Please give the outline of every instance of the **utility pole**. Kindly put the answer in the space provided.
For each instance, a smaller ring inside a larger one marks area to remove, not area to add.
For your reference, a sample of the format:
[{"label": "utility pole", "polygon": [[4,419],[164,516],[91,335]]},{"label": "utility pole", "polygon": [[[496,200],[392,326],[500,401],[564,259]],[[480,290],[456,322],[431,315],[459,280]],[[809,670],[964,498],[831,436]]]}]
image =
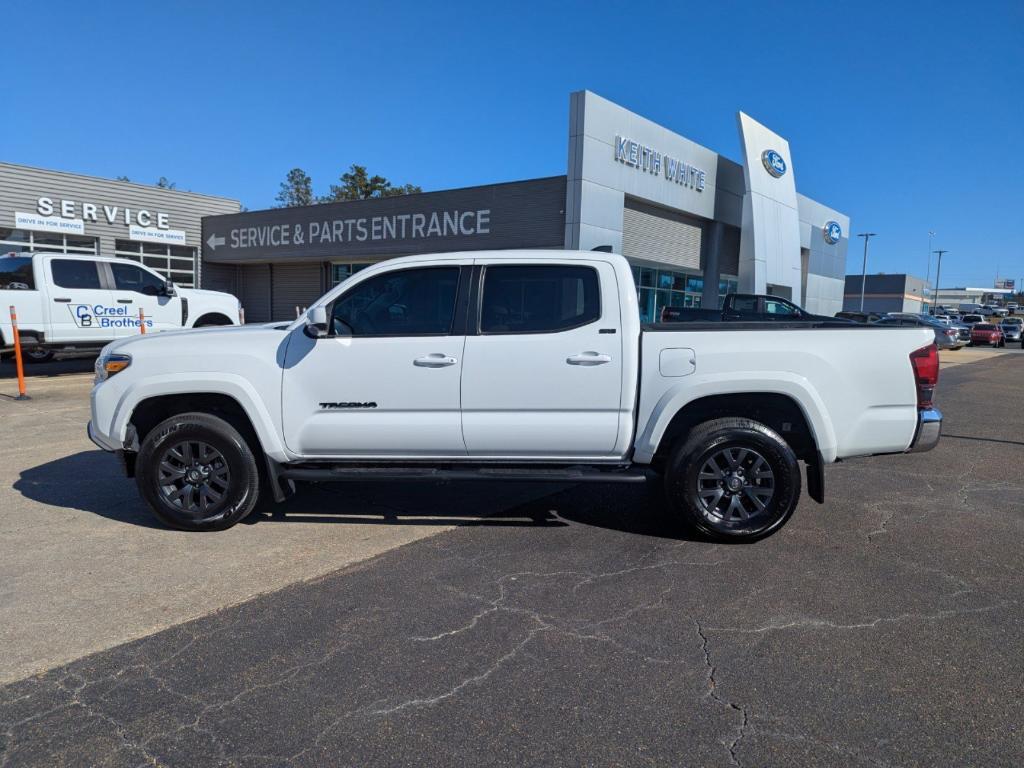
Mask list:
[{"label": "utility pole", "polygon": [[928,275],[925,279],[925,288],[928,288],[932,281],[932,240],[935,236],[935,232],[930,229],[928,231]]},{"label": "utility pole", "polygon": [[936,287],[936,297],[939,290],[939,282],[941,271],[941,264],[942,256],[949,251],[947,250],[938,250],[934,251],[938,256],[937,266]]},{"label": "utility pole", "polygon": [[866,265],[868,249],[868,244],[870,237],[876,236],[876,233],[861,233],[856,236],[864,238],[864,249],[862,269],[862,285],[860,301],[860,311],[863,312],[864,308],[865,289],[866,281]]}]

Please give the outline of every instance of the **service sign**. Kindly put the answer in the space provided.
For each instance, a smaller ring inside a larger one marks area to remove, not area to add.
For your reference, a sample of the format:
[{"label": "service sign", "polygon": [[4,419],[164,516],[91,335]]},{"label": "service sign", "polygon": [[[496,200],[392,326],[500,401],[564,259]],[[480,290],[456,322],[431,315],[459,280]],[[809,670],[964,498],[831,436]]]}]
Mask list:
[{"label": "service sign", "polygon": [[36,213],[15,212],[15,229],[22,229],[80,235],[85,233],[84,221],[80,218],[64,218],[60,216],[49,216]]},{"label": "service sign", "polygon": [[186,234],[184,230],[161,229],[150,227],[143,227],[132,224],[129,227],[129,239],[139,241],[184,245],[186,244]]},{"label": "service sign", "polygon": [[235,263],[252,259],[295,260],[361,258],[384,258],[404,254],[520,247],[562,247],[564,239],[565,176],[438,192],[203,217],[203,258],[212,262]]}]

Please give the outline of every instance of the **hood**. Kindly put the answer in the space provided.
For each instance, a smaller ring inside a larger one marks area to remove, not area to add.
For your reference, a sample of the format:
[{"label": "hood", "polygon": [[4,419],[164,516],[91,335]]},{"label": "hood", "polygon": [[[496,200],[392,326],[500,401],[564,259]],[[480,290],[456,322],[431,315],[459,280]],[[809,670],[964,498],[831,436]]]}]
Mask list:
[{"label": "hood", "polygon": [[273,323],[238,326],[215,326],[135,335],[111,343],[104,348],[104,352],[125,352],[132,354],[152,351],[158,354],[163,350],[192,350],[193,352],[223,350],[229,349],[232,345],[243,344],[251,340],[255,342],[261,336],[271,336],[276,339],[283,339],[289,323]]},{"label": "hood", "polygon": [[195,288],[186,288],[175,286],[175,289],[178,295],[186,298],[193,297],[204,297],[212,299],[217,298],[228,300],[237,301],[237,298],[232,294],[226,292]]}]

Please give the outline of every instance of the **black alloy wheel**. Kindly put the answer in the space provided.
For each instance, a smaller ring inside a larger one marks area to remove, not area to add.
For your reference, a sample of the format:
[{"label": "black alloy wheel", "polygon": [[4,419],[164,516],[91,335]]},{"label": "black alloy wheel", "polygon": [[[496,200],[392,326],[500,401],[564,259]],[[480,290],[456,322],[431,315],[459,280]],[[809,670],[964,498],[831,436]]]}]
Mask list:
[{"label": "black alloy wheel", "polygon": [[145,436],[136,461],[136,480],[141,493],[157,517],[168,526],[183,530],[198,531],[219,530],[231,527],[251,513],[258,503],[260,476],[255,455],[246,440],[231,424],[216,416],[205,413],[185,413],[170,417],[155,427]]},{"label": "black alloy wheel", "polygon": [[800,467],[793,449],[778,433],[760,422],[736,417],[711,420],[694,428],[673,450],[666,469],[665,486],[669,508],[679,517],[706,536],[722,541],[752,542],[770,535],[780,529],[792,514],[799,500],[801,488]]}]

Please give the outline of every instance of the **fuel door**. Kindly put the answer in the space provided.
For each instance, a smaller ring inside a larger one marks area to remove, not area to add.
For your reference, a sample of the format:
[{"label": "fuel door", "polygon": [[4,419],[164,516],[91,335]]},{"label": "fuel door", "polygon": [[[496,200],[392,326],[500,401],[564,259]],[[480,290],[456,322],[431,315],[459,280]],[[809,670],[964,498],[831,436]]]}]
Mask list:
[{"label": "fuel door", "polygon": [[694,373],[696,369],[696,352],[691,348],[668,348],[661,350],[659,358],[659,371],[662,377],[680,377],[689,375]]}]

